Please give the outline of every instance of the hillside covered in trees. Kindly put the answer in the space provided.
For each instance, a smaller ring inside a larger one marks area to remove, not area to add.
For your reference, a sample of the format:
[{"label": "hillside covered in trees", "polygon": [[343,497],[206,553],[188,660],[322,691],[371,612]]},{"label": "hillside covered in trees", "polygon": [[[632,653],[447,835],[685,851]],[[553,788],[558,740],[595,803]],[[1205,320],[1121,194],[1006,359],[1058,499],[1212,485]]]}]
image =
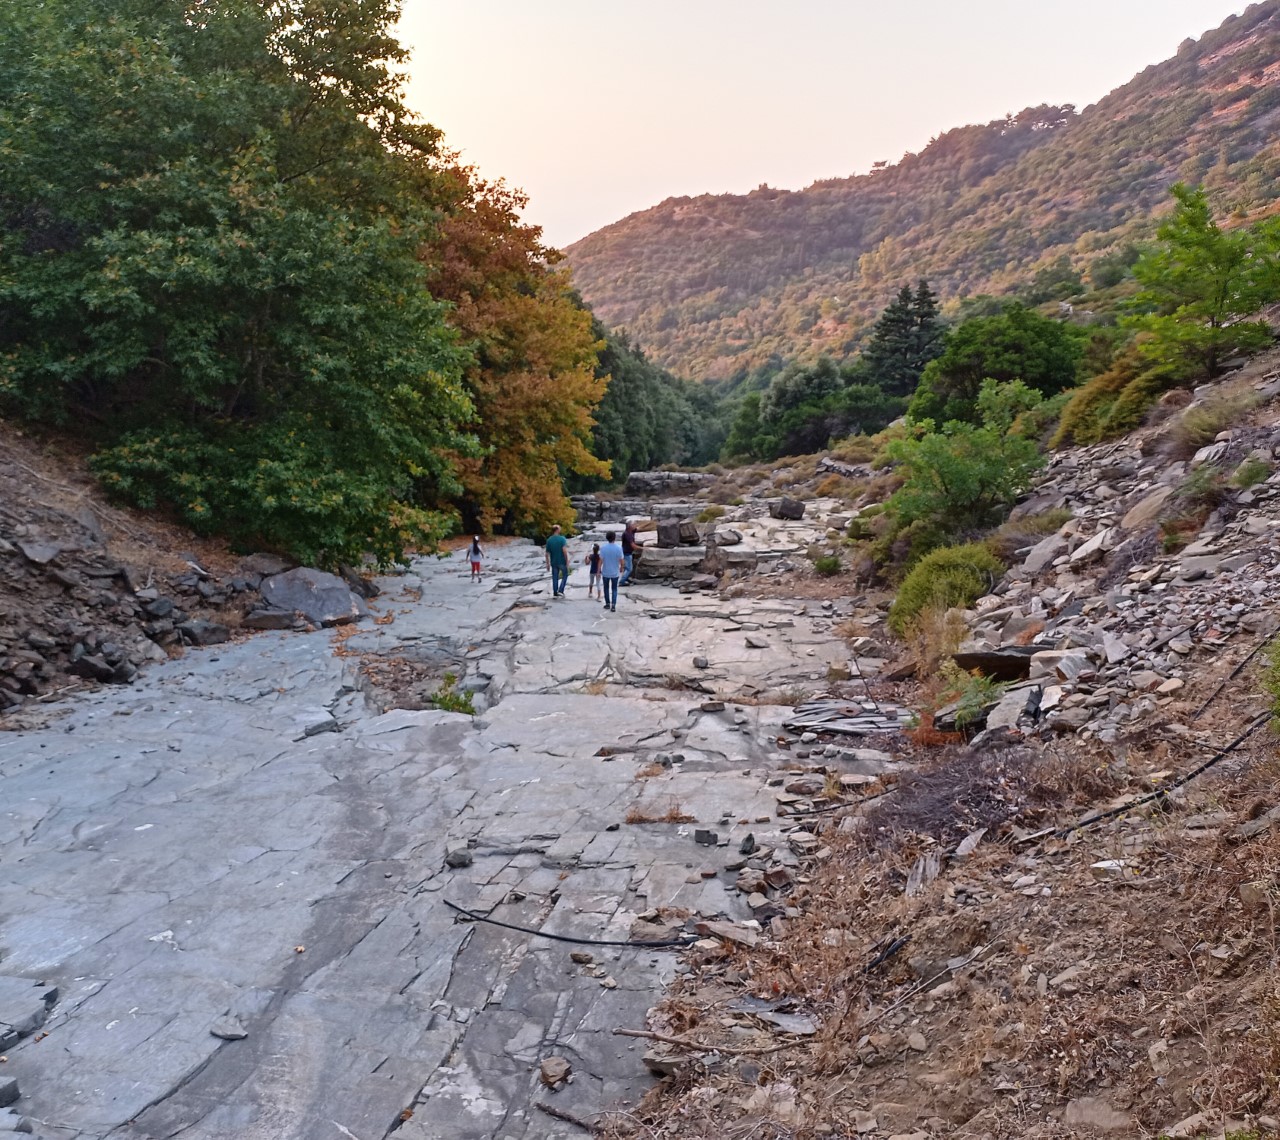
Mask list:
[{"label": "hillside covered in trees", "polygon": [[674,198],[592,234],[566,250],[576,284],[603,322],[626,330],[657,362],[687,377],[723,379],[800,356],[847,356],[903,282],[926,277],[942,299],[987,292],[999,294],[1015,284],[1065,271],[1101,287],[1123,266],[1131,242],[1151,237],[1175,181],[1204,186],[1216,213],[1244,218],[1268,213],[1280,194],[1280,0],[1266,0],[1179,50],[1080,114],[1071,107],[1039,106],[991,123],[950,129],[921,151],[866,175],[820,182],[796,192],[761,187],[749,194]]}]

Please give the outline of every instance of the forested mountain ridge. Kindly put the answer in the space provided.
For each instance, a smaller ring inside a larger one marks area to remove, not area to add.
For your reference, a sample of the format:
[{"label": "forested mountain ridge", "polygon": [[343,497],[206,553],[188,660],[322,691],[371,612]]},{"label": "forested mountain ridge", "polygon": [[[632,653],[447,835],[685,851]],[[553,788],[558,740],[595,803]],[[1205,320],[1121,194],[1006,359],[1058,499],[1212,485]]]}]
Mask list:
[{"label": "forested mountain ridge", "polygon": [[1217,211],[1251,216],[1271,210],[1280,194],[1280,0],[1266,0],[1196,41],[1186,40],[1174,58],[1153,66],[1080,114],[1067,107],[1040,106],[989,124],[950,129],[917,154],[866,175],[819,182],[799,192],[760,188],[748,194],[672,198],[593,233],[566,250],[577,287],[605,323],[625,328],[655,360],[685,375],[716,379],[769,361],[822,352],[843,356],[902,283],[925,275],[943,298],[1004,289],[1063,256],[1087,275],[1125,242],[1150,235],[1174,181],[1205,184]]}]

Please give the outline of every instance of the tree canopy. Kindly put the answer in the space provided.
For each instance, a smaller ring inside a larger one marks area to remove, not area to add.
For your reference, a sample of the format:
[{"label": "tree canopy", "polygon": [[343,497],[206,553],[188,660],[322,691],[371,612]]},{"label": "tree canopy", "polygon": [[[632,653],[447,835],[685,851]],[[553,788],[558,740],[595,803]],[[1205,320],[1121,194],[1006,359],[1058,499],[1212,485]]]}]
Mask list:
[{"label": "tree canopy", "polygon": [[977,399],[983,379],[991,378],[1000,381],[1018,380],[1047,397],[1075,384],[1083,352],[1084,334],[1077,328],[1048,318],[1017,303],[1008,305],[999,315],[968,319],[950,332],[943,352],[926,367],[908,411],[917,420],[978,422]]},{"label": "tree canopy", "polygon": [[163,505],[200,530],[225,534],[240,546],[282,549],[309,561],[330,562],[372,550],[383,562],[440,539],[462,514],[489,523],[542,525],[569,518],[561,479],[606,470],[587,449],[605,382],[597,369],[598,336],[535,228],[520,224],[518,194],[480,181],[439,148],[439,132],[410,115],[402,100],[394,0],[205,0],[197,5],[159,5],[141,0],[7,0],[0,49],[0,410],[85,434],[97,448],[96,465],[107,487],[141,505]]},{"label": "tree canopy", "polygon": [[1215,376],[1222,361],[1233,352],[1258,348],[1270,342],[1270,327],[1263,321],[1242,320],[1280,296],[1280,225],[1274,219],[1226,232],[1215,223],[1205,189],[1178,184],[1171,189],[1176,203],[1173,213],[1158,229],[1159,244],[1150,248],[1132,268],[1141,288],[1134,305],[1152,310],[1132,322],[1149,334],[1142,346],[1145,355],[1160,364],[1187,364],[1204,379]]}]

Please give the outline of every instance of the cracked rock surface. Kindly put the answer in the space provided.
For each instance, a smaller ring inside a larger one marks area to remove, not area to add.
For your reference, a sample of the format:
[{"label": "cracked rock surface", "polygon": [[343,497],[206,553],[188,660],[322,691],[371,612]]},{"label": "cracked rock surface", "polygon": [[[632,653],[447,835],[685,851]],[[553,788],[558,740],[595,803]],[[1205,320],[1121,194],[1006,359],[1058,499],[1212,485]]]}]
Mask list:
[{"label": "cracked rock surface", "polygon": [[[384,593],[356,634],[270,632],[156,666],[131,688],[97,691],[44,728],[0,737],[0,974],[59,990],[44,1027],[10,1047],[3,1075],[21,1083],[20,1111],[49,1140],[170,1138],[425,1140],[570,1136],[575,1128],[533,1108],[537,1099],[585,1116],[649,1088],[639,1043],[611,1035],[613,1027],[638,1027],[676,965],[671,949],[594,945],[589,966],[570,960],[572,945],[460,918],[443,900],[515,925],[590,939],[626,940],[636,913],[668,906],[741,921],[750,916],[718,854],[694,844],[695,826],[713,826],[732,852],[750,829],[763,844],[780,836],[763,773],[784,707],[709,703],[692,688],[725,696],[811,682],[847,652],[830,633],[831,615],[783,603],[690,599],[659,585],[625,590],[616,614],[587,599],[576,574],[568,601],[552,601],[536,547],[516,543],[495,549],[483,584],[470,583],[459,559],[421,561],[411,576],[383,581]],[[428,648],[461,664],[460,689],[474,694],[480,714],[373,708],[358,683],[357,655],[394,657]],[[553,1092],[541,1081],[540,1062],[553,1055],[569,1062],[573,1079]],[[636,768],[659,755],[668,765],[658,793]],[[696,822],[660,822],[669,809]]]}]

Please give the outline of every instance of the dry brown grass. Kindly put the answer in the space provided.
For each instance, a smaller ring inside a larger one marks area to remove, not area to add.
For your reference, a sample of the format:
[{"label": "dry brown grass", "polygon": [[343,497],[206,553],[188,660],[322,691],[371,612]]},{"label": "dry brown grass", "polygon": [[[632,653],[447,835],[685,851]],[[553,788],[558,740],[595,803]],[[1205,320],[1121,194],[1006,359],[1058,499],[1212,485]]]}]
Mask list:
[{"label": "dry brown grass", "polygon": [[625,822],[629,824],[664,823],[689,823],[696,822],[696,817],[685,812],[678,799],[673,796],[665,796],[655,800],[633,804],[626,813]]},{"label": "dry brown grass", "polygon": [[917,677],[921,680],[920,703],[928,708],[937,700],[943,681],[939,674],[939,665],[957,650],[967,633],[967,626],[955,610],[935,605],[927,607],[919,613],[908,628],[904,641],[908,651],[917,662]]},{"label": "dry brown grass", "polygon": [[664,775],[667,771],[667,767],[655,761],[646,764],[637,771],[635,777],[636,780],[643,780]]},{"label": "dry brown grass", "polygon": [[1168,434],[1172,454],[1177,458],[1186,459],[1192,457],[1197,450],[1213,442],[1217,434],[1239,423],[1258,406],[1260,399],[1256,392],[1228,390],[1207,400],[1202,404],[1189,408],[1171,424]]}]

